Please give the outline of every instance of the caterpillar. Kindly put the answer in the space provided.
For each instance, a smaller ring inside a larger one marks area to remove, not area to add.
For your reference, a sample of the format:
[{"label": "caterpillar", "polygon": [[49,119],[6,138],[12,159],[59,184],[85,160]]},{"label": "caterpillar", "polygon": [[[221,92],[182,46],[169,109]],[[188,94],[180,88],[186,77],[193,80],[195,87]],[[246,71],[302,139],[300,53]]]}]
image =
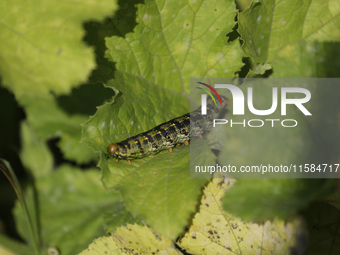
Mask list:
[{"label": "caterpillar", "polygon": [[201,107],[198,108],[190,113],[184,115],[173,119],[157,126],[148,131],[142,133],[117,143],[110,144],[107,148],[106,159],[115,158],[117,163],[121,159],[127,160],[131,165],[131,159],[135,159],[142,158],[161,151],[167,149],[171,152],[173,147],[180,144],[188,145],[191,137],[202,137],[202,134],[211,130],[213,126],[213,119],[218,119],[223,117],[227,113],[228,98],[221,96],[222,105],[220,104],[216,105],[214,100],[210,97],[207,101],[207,115],[201,115]]}]

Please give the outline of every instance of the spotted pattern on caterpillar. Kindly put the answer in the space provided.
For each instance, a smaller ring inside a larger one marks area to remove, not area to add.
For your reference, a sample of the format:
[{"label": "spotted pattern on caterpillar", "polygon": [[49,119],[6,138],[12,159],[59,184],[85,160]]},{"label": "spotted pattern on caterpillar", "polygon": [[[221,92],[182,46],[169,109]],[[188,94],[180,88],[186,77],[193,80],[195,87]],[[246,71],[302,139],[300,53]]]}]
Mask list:
[{"label": "spotted pattern on caterpillar", "polygon": [[202,137],[202,134],[211,130],[213,126],[213,119],[223,118],[227,111],[228,99],[221,95],[222,105],[218,102],[216,106],[214,102],[210,97],[207,101],[207,115],[201,115],[201,107],[192,112],[176,118],[155,127],[150,130],[129,138],[120,142],[110,144],[107,148],[106,158],[116,158],[116,163],[121,159],[127,160],[131,165],[131,159],[136,159],[145,157],[159,152],[163,150],[167,149],[171,152],[175,145],[183,143],[187,145],[191,137]]}]

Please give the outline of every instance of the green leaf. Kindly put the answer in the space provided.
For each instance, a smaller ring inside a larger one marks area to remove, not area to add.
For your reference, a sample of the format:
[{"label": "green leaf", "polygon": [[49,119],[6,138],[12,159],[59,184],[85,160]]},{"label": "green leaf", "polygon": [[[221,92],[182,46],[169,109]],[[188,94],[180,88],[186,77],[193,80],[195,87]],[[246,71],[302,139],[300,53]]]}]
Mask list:
[{"label": "green leaf", "polygon": [[206,182],[206,179],[199,178],[195,179],[190,178],[188,155],[189,150],[189,146],[185,146],[175,150],[171,153],[164,151],[156,155],[133,161],[133,165],[129,166],[127,162],[121,162],[117,163],[113,160],[107,160],[103,155],[98,165],[102,168],[103,174],[102,181],[107,189],[115,188],[121,192],[127,209],[135,215],[143,217],[151,227],[166,236],[174,238],[182,231],[188,217],[195,209],[201,186]]},{"label": "green leaf", "polygon": [[[234,17],[236,10],[233,1],[228,0],[215,3],[207,1],[187,2],[170,2],[146,1],[146,5],[138,5],[137,25],[133,33],[128,33],[125,38],[113,37],[107,39],[108,50],[106,56],[111,60],[116,62],[116,79],[108,82],[107,86],[112,88],[116,94],[114,101],[99,108],[95,116],[84,124],[82,141],[90,146],[96,151],[105,153],[107,146],[152,128],[166,121],[189,112],[189,99],[190,77],[231,76],[242,67],[242,53],[237,40],[228,45],[226,35],[235,25]],[[174,238],[183,230],[189,216],[194,210],[204,179],[190,179],[189,166],[189,148],[182,147],[171,153],[164,151],[154,156],[133,161],[132,167],[122,161],[117,164],[112,160],[106,160],[103,155],[99,164],[103,171],[103,182],[106,188],[115,188],[122,192],[124,202],[133,215],[139,215],[157,231],[166,236]]]},{"label": "green leaf", "polygon": [[103,215],[103,219],[105,227],[108,233],[110,233],[116,231],[117,227],[119,227],[127,223],[133,224],[136,223],[142,225],[144,225],[141,219],[134,217],[133,216],[129,211],[127,211],[123,203],[121,203],[119,207],[118,203],[115,208],[115,212],[111,213],[104,213]]},{"label": "green leaf", "polygon": [[[102,104],[105,100],[110,99],[114,94],[112,90],[104,88],[102,84],[98,84],[92,85],[84,85],[79,88],[73,90],[71,96],[62,96],[57,98],[52,95],[40,96],[33,96],[29,94],[22,97],[21,102],[25,107],[28,123],[32,132],[36,133],[36,140],[45,140],[50,138],[61,137],[58,144],[66,159],[72,160],[79,164],[87,163],[98,158],[97,154],[85,144],[80,144],[81,136],[81,125],[87,118],[88,114],[94,114],[96,110],[96,106]],[[38,172],[43,169],[37,169]]]},{"label": "green leaf", "polygon": [[9,238],[4,235],[0,234],[0,254],[5,255],[18,255],[22,254],[29,255],[36,255],[33,249],[30,247],[16,240],[12,239]]},{"label": "green leaf", "polygon": [[154,232],[149,228],[145,226],[133,225],[127,224],[127,226],[118,228],[110,237],[102,237],[97,239],[90,245],[88,249],[78,254],[81,255],[96,255],[115,254],[119,255],[132,254],[169,254],[178,255],[182,253],[174,247],[174,245],[171,240]]},{"label": "green leaf", "polygon": [[231,213],[240,217],[246,220],[263,220],[273,216],[285,219],[295,214],[300,210],[306,208],[311,202],[320,197],[324,196],[334,189],[335,183],[333,179],[244,179],[238,179],[238,184],[229,191],[223,199],[223,208]]},{"label": "green leaf", "polygon": [[[85,121],[87,117],[84,116],[86,115],[76,114],[69,115],[64,109],[60,107],[55,97],[51,95],[43,96],[44,97],[26,95],[21,100],[25,106],[27,117],[27,122],[29,123],[30,127],[37,135],[37,139],[41,139],[43,140],[60,136],[61,138],[59,144],[60,148],[64,154],[64,157],[68,159],[73,160],[80,164],[89,162],[98,156],[86,145],[80,143],[81,133],[81,123]],[[36,170],[41,172],[41,169]]]},{"label": "green leaf", "polygon": [[[110,89],[105,88],[102,84],[97,83],[95,84],[85,84],[78,88],[72,90],[72,93],[68,96],[60,96],[51,102],[57,116],[60,116],[57,123],[51,123],[51,119],[48,118],[49,109],[45,110],[47,114],[45,115],[46,125],[53,124],[54,127],[59,127],[60,140],[58,144],[66,159],[72,160],[79,164],[89,163],[90,162],[98,159],[98,155],[90,148],[85,144],[80,144],[81,136],[81,122],[83,122],[86,116],[94,114],[96,111],[96,107],[106,101],[111,99],[114,94],[114,92]],[[36,111],[31,114],[36,114],[39,112]],[[42,120],[41,116],[38,120]]]},{"label": "green leaf", "polygon": [[[228,166],[230,164],[240,170],[242,166],[290,166],[299,168],[300,165],[309,164],[333,164],[339,162],[340,148],[339,142],[340,132],[337,116],[340,112],[338,101],[339,94],[334,89],[325,79],[313,84],[309,83],[308,89],[314,98],[304,106],[312,113],[313,119],[303,115],[297,107],[287,108],[288,117],[283,118],[278,110],[267,118],[281,120],[288,118],[295,119],[299,124],[293,128],[283,128],[277,120],[273,128],[269,121],[260,128],[242,127],[225,128],[225,133],[228,138],[228,144],[223,148],[217,160],[222,165]],[[295,173],[280,174],[276,172],[263,174],[259,173],[244,173],[237,186],[230,190],[223,199],[224,209],[244,219],[249,220],[267,219],[269,217],[278,217],[287,218],[308,205],[314,200],[322,197],[333,190],[336,184],[334,179],[292,179],[302,177],[315,178],[311,172],[309,176],[301,176],[299,170]],[[253,86],[254,103],[257,109],[269,109],[268,104],[271,100],[272,86],[269,80],[257,79],[243,83],[240,88],[245,93],[249,85]],[[304,79],[289,80],[285,79],[275,79],[271,80],[280,89],[283,81],[283,86],[289,86],[293,87],[297,84],[303,84]],[[233,122],[247,121],[255,117],[247,111],[244,115],[240,116],[232,115]],[[250,177],[266,179],[245,179]],[[230,112],[232,112],[232,105],[230,105]]]},{"label": "green leaf", "polygon": [[239,31],[244,42],[243,48],[247,56],[253,57],[256,63],[262,63],[267,61],[274,67],[274,77],[323,77],[328,76],[324,73],[320,73],[317,66],[328,65],[330,60],[327,54],[328,42],[340,42],[340,6],[337,0],[332,0],[325,1],[319,0],[313,0],[303,1],[304,0],[275,1],[265,0],[254,3],[246,10],[239,15]]},{"label": "green leaf", "polygon": [[[204,139],[192,139],[190,142],[190,161],[195,162],[195,166],[207,166],[216,165],[217,156],[213,153],[212,149],[220,151],[219,142],[225,142],[225,140],[218,136],[220,134],[215,130],[211,131],[208,135],[204,135]],[[209,179],[213,176],[208,172],[204,173],[200,172],[195,172],[191,170],[190,175],[191,178],[205,178]],[[194,151],[196,153],[191,153]]]},{"label": "green leaf", "polygon": [[85,24],[85,28],[88,33],[87,34],[84,39],[88,44],[95,47],[97,67],[92,73],[89,80],[93,83],[100,81],[100,82],[105,83],[110,79],[114,78],[115,64],[113,62],[109,62],[108,59],[104,57],[104,54],[107,49],[105,45],[105,38],[109,37],[114,35],[124,37],[128,32],[132,32],[134,27],[137,25],[136,19],[137,5],[139,3],[143,3],[143,0],[124,0],[124,2],[121,2],[119,8],[112,17],[106,19],[103,23],[93,22],[89,22]]},{"label": "green leaf", "polygon": [[35,131],[42,139],[46,139],[60,135],[63,132],[67,130],[72,130],[77,126],[79,129],[80,123],[87,117],[80,115],[75,115],[71,116],[69,115],[59,107],[56,100],[51,94],[47,96],[40,97],[36,96],[30,96],[24,97],[22,101],[26,111],[27,116],[27,120],[30,125]]},{"label": "green leaf", "polygon": [[[253,0],[236,0],[235,2],[237,6],[238,7],[240,12],[246,9],[250,6],[253,1]],[[254,0],[255,3],[256,2],[260,0]]]},{"label": "green leaf", "polygon": [[199,211],[194,217],[192,226],[182,239],[178,243],[179,246],[192,254],[265,254],[286,254],[295,249],[301,248],[296,246],[300,245],[298,238],[303,233],[306,240],[306,232],[303,227],[301,219],[293,218],[287,222],[277,219],[267,221],[262,224],[250,222],[246,222],[231,214],[222,210],[221,199],[226,192],[234,185],[235,179],[222,179],[216,178],[205,188]]},{"label": "green leaf", "polygon": [[66,159],[75,161],[77,164],[81,164],[88,163],[93,160],[95,160],[99,157],[93,151],[92,149],[88,148],[88,146],[82,143],[80,143],[81,137],[81,127],[75,127],[74,130],[68,130],[61,135],[61,138],[58,144],[59,147],[63,153],[64,157]]},{"label": "green leaf", "polygon": [[[35,184],[37,193],[37,204],[40,226],[40,234],[43,239],[44,246],[57,248],[63,254],[75,254],[83,249],[96,237],[105,234],[102,218],[102,213],[118,213],[122,207],[119,194],[105,191],[100,182],[100,172],[96,169],[90,169],[83,172],[77,168],[66,165],[63,165],[50,175],[45,176],[37,180]],[[25,240],[28,238],[26,229],[22,224],[22,214],[17,204],[14,212],[19,232]],[[27,195],[29,207],[33,207],[35,203],[31,187]]]},{"label": "green leaf", "polygon": [[261,78],[264,73],[265,75],[265,72],[272,69],[272,66],[269,64],[265,62],[264,64],[259,63],[255,65],[254,65],[253,69],[251,69],[248,73],[247,78]]},{"label": "green leaf", "polygon": [[200,1],[188,3],[184,1],[180,3],[170,2],[159,3],[155,1],[147,1],[145,5],[139,5],[138,16],[139,24],[132,33],[127,34],[126,38],[114,37],[107,39],[107,58],[117,62],[116,67],[118,71],[128,75],[133,75],[144,78],[152,84],[156,84],[162,89],[189,94],[189,79],[195,77],[217,77],[221,76],[231,77],[242,65],[238,42],[236,41],[228,45],[226,35],[235,25],[234,17],[236,10],[233,1],[226,0],[216,3],[205,1]]},{"label": "green leaf", "polygon": [[5,86],[11,89],[19,100],[27,94],[36,95],[47,95],[50,90],[57,94],[68,93],[76,85],[87,80],[90,71],[95,67],[93,50],[88,47],[81,41],[84,34],[82,23],[87,20],[93,19],[100,20],[114,11],[117,7],[116,1],[106,0],[99,4],[95,1],[91,0],[85,3],[81,1],[71,2],[46,2],[41,0],[29,1],[16,1],[1,1],[0,8],[1,25],[0,32],[0,72]]},{"label": "green leaf", "polygon": [[35,178],[39,178],[52,172],[53,166],[53,157],[46,143],[40,138],[36,134],[30,127],[26,122],[22,122],[21,126],[22,148],[20,156],[22,162],[25,167],[32,173]]}]

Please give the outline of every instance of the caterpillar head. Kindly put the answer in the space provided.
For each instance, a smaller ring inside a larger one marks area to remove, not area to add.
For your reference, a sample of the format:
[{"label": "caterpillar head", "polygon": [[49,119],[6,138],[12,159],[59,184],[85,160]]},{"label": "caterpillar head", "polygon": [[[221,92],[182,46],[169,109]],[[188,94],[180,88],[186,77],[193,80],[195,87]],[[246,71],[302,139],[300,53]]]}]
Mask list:
[{"label": "caterpillar head", "polygon": [[110,158],[114,157],[116,158],[118,157],[117,152],[119,151],[119,147],[118,144],[114,143],[111,144],[107,147],[107,151],[106,158]]}]

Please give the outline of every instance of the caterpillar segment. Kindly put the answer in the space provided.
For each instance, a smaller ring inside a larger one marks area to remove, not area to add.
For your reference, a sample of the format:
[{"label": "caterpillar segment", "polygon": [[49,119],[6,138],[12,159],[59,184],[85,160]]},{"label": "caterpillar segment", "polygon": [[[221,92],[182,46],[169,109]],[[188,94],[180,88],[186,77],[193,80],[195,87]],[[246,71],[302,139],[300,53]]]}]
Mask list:
[{"label": "caterpillar segment", "polygon": [[120,142],[110,144],[107,148],[106,158],[115,158],[117,163],[120,159],[127,160],[131,165],[131,160],[146,157],[157,153],[168,148],[168,152],[172,152],[174,146],[182,144],[188,145],[191,137],[198,137],[202,138],[202,134],[211,130],[213,126],[213,119],[223,118],[227,111],[228,99],[221,95],[222,105],[219,103],[215,106],[214,102],[210,97],[207,101],[207,115],[201,115],[201,107],[192,112],[176,118],[155,127],[150,130],[129,138]]}]

